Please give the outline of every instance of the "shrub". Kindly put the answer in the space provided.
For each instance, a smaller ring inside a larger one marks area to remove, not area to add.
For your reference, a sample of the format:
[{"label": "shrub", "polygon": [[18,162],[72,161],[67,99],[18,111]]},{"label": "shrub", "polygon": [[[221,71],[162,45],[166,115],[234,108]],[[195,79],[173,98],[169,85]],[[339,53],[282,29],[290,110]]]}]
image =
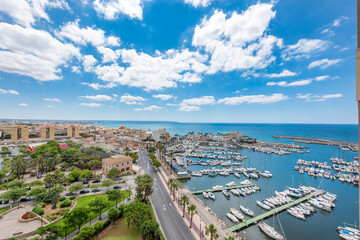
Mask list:
[{"label": "shrub", "polygon": [[44,214],[44,210],[37,206],[33,208],[32,211],[37,214],[41,216]]},{"label": "shrub", "polygon": [[68,199],[73,200],[77,197],[76,196],[72,196]]},{"label": "shrub", "polygon": [[97,221],[94,225],[94,227],[95,233],[99,233],[104,229],[104,225],[103,222]]},{"label": "shrub", "polygon": [[29,219],[36,217],[35,216],[35,214],[31,212],[26,212],[26,213],[22,215],[21,219],[26,219],[24,220]]},{"label": "shrub", "polygon": [[60,205],[60,208],[63,208],[71,206],[71,201],[67,200],[63,201]]},{"label": "shrub", "polygon": [[89,226],[87,225],[85,226],[81,229],[79,234],[77,235],[79,236],[81,240],[89,240],[93,239],[93,237],[95,233],[94,227],[93,226]]},{"label": "shrub", "polygon": [[65,200],[67,198],[63,196],[64,197],[60,197],[59,200],[61,202]]},{"label": "shrub", "polygon": [[43,208],[47,205],[43,202],[39,202],[38,205]]}]

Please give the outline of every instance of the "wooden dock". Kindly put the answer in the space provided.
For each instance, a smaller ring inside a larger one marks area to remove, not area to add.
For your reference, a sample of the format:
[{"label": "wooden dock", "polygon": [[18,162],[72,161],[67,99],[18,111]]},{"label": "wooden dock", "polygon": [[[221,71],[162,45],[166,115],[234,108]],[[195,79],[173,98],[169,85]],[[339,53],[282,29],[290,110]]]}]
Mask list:
[{"label": "wooden dock", "polygon": [[240,230],[249,226],[253,224],[255,224],[262,220],[272,216],[281,212],[293,206],[297,205],[302,202],[306,201],[312,197],[316,197],[324,193],[324,191],[320,190],[317,191],[291,202],[283,205],[274,209],[268,211],[262,214],[245,221],[239,224],[229,228],[231,232]]},{"label": "wooden dock", "polygon": [[204,192],[216,192],[224,190],[228,190],[236,188],[250,187],[255,185],[253,184],[247,184],[245,185],[235,185],[227,187],[218,188],[212,189],[203,190],[195,191],[191,192],[194,194],[202,194]]}]

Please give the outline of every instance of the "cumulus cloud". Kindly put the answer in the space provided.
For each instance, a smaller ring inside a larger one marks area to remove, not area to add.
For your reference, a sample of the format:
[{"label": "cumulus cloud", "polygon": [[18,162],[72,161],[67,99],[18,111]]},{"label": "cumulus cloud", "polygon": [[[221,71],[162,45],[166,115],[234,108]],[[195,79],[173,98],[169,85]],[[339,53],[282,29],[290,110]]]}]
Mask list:
[{"label": "cumulus cloud", "polygon": [[339,98],[343,97],[343,94],[339,93],[335,94],[315,95],[309,93],[307,94],[302,94],[298,93],[296,97],[296,98],[300,99],[304,99],[304,100],[313,102],[316,101],[326,101],[326,100],[335,98]]},{"label": "cumulus cloud", "polygon": [[141,108],[137,108],[133,109],[136,111],[157,111],[165,109],[166,108],[162,107],[156,105],[152,105],[147,107]]},{"label": "cumulus cloud", "polygon": [[8,90],[0,89],[0,94],[8,94],[19,95],[19,92],[18,92],[14,90]]},{"label": "cumulus cloud", "polygon": [[327,41],[319,39],[300,39],[296,44],[287,46],[282,53],[282,57],[286,60],[290,60],[292,58],[308,58],[312,55],[311,54],[325,50],[329,47],[330,43]]},{"label": "cumulus cloud", "polygon": [[277,73],[265,74],[264,76],[269,78],[273,78],[288,77],[295,76],[299,74],[300,73],[292,72],[290,71],[285,69],[285,71],[284,69],[281,73]]},{"label": "cumulus cloud", "polygon": [[241,13],[234,12],[227,14],[221,11],[216,10],[211,17],[203,19],[201,24],[196,26],[192,41],[193,46],[203,48],[207,53],[211,54],[209,73],[214,73],[218,71],[222,71],[227,72],[235,70],[261,69],[266,67],[276,59],[272,54],[275,47],[282,48],[282,40],[274,36],[265,34],[266,29],[269,27],[270,20],[275,17],[275,11],[272,10],[273,4],[258,3],[251,6],[245,11]]},{"label": "cumulus cloud", "polygon": [[229,97],[218,100],[218,103],[223,103],[229,105],[238,105],[244,103],[249,103],[247,104],[255,103],[259,103],[264,104],[273,103],[286,100],[288,99],[288,96],[284,95],[280,93],[275,93],[271,95],[247,95],[236,97]]},{"label": "cumulus cloud", "polygon": [[70,63],[73,57],[80,59],[81,55],[78,48],[75,47],[71,44],[65,44],[54,38],[48,32],[31,28],[24,28],[18,25],[13,25],[2,22],[0,24],[0,50],[0,70],[9,73],[16,73],[22,75],[29,76],[41,81],[57,80],[62,78],[60,66],[68,64]]},{"label": "cumulus cloud", "polygon": [[71,69],[71,71],[76,73],[79,74],[81,73],[80,67],[78,66],[72,66]]},{"label": "cumulus cloud", "polygon": [[98,101],[110,101],[114,99],[110,96],[106,95],[96,95],[94,96],[80,96],[80,98],[84,99],[88,99]]},{"label": "cumulus cloud", "polygon": [[190,106],[184,105],[186,106],[182,106],[177,110],[179,111],[183,111],[187,112],[196,111],[200,110],[200,107],[196,106]]},{"label": "cumulus cloud", "polygon": [[61,100],[57,98],[43,98],[44,101],[48,101],[61,103]]},{"label": "cumulus cloud", "polygon": [[62,26],[59,31],[54,32],[59,38],[64,39],[68,39],[77,44],[83,45],[90,44],[94,46],[106,45],[111,46],[120,46],[120,38],[112,36],[108,37],[105,36],[105,32],[103,30],[90,27],[82,28],[79,25],[79,20],[74,22],[69,22]]},{"label": "cumulus cloud", "polygon": [[314,80],[317,81],[322,81],[326,79],[330,78],[330,75],[325,75],[316,77],[315,78]]},{"label": "cumulus cloud", "polygon": [[184,99],[180,104],[181,106],[190,105],[197,105],[195,106],[201,105],[205,105],[214,104],[216,102],[214,97],[212,96],[203,96],[198,98]]},{"label": "cumulus cloud", "polygon": [[133,96],[127,93],[125,94],[124,95],[120,97],[120,102],[124,102],[125,104],[129,104],[133,105],[140,104],[138,105],[143,104],[141,103],[145,101],[148,100],[140,96]]},{"label": "cumulus cloud", "polygon": [[183,1],[187,4],[189,4],[196,8],[199,7],[205,7],[209,5],[210,5],[211,1],[212,0],[185,0]]},{"label": "cumulus cloud", "polygon": [[48,105],[47,108],[56,109],[56,107],[51,105]]},{"label": "cumulus cloud", "polygon": [[277,86],[286,87],[299,86],[303,86],[308,85],[313,81],[310,79],[303,79],[305,80],[301,80],[290,82],[283,81],[277,82],[269,82],[265,85],[270,86]]},{"label": "cumulus cloud", "polygon": [[13,20],[15,22],[23,26],[28,27],[34,24],[37,19],[44,19],[50,21],[49,17],[45,11],[46,9],[51,8],[70,9],[66,1],[64,0],[0,0],[0,11],[8,14]]},{"label": "cumulus cloud", "polygon": [[96,103],[80,103],[81,106],[93,107],[94,108],[102,106],[102,104]]},{"label": "cumulus cloud", "polygon": [[19,106],[23,107],[27,107],[29,105],[26,103],[20,103]]},{"label": "cumulus cloud", "polygon": [[110,0],[106,1],[102,0],[94,0],[93,5],[95,10],[100,16],[104,16],[105,19],[110,20],[114,20],[118,18],[119,14],[123,14],[128,16],[131,19],[135,19],[142,20],[143,18],[142,13],[143,15],[142,6],[142,1],[140,0]]},{"label": "cumulus cloud", "polygon": [[311,69],[317,67],[322,68],[320,69],[325,69],[342,61],[344,60],[342,59],[336,59],[330,60],[327,58],[323,59],[315,61],[314,61],[308,65],[308,68]]},{"label": "cumulus cloud", "polygon": [[164,101],[167,100],[174,98],[174,96],[172,95],[160,94],[156,94],[158,95],[154,95],[151,97],[158,98]]}]

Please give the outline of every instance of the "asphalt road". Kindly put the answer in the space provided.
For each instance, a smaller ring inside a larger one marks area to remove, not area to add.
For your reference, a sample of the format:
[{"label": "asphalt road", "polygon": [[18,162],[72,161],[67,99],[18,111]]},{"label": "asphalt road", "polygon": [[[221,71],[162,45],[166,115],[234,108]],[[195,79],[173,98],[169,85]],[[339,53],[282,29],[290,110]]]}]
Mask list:
[{"label": "asphalt road", "polygon": [[157,172],[154,168],[150,163],[148,152],[140,150],[140,154],[139,161],[141,167],[141,171],[145,171],[145,173],[150,174],[154,179],[153,189],[153,193],[150,197],[153,207],[156,212],[158,217],[164,234],[166,239],[171,240],[195,240],[195,238],[191,232],[181,216],[176,209],[168,193]]}]

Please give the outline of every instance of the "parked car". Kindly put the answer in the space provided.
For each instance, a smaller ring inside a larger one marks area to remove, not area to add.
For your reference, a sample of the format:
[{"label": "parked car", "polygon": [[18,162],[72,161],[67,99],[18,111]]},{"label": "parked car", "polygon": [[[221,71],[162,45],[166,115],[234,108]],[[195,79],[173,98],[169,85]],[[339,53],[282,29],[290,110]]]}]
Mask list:
[{"label": "parked car", "polygon": [[121,189],[121,186],[117,185],[113,186],[113,189]]},{"label": "parked car", "polygon": [[27,200],[27,198],[26,197],[22,197],[18,200],[21,202],[26,202]]},{"label": "parked car", "polygon": [[79,192],[81,194],[86,194],[90,192],[88,189],[84,189]]},{"label": "parked car", "polygon": [[92,183],[100,183],[100,180],[96,179],[97,180],[93,180]]},{"label": "parked car", "polygon": [[0,204],[2,204],[3,200],[0,200]]},{"label": "parked car", "polygon": [[88,181],[84,181],[81,183],[85,184],[89,184],[89,182]]},{"label": "parked car", "polygon": [[8,204],[9,202],[9,200],[8,199],[4,199],[4,204]]},{"label": "parked car", "polygon": [[54,187],[54,185],[45,185],[45,188],[49,188]]},{"label": "parked car", "polygon": [[100,192],[101,190],[99,188],[95,188],[90,191],[92,192]]},{"label": "parked car", "polygon": [[76,193],[74,192],[68,192],[64,195],[69,196],[76,195]]},{"label": "parked car", "polygon": [[27,190],[31,190],[31,187],[29,186],[24,188]]}]

